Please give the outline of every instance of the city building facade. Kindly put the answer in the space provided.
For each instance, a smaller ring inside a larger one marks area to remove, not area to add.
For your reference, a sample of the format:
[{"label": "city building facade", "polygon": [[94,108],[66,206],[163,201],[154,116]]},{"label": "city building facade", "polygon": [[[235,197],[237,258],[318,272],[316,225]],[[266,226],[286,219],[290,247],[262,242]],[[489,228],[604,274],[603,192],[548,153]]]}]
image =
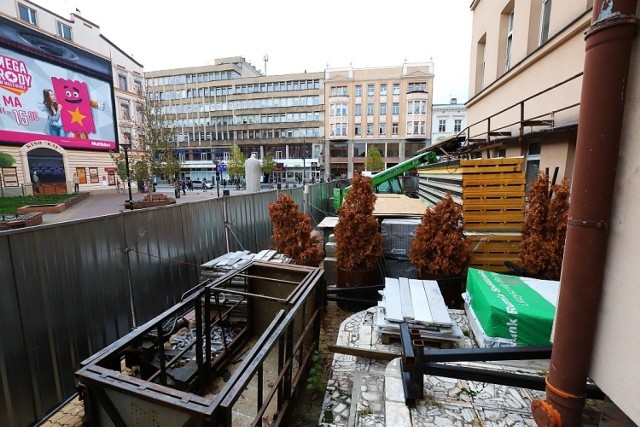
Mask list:
[{"label": "city building facade", "polygon": [[386,168],[410,158],[427,145],[431,134],[431,111],[434,75],[432,62],[425,63],[406,63],[401,66],[374,68],[334,68],[325,70],[324,98],[326,104],[324,130],[326,136],[324,151],[327,179],[352,178],[354,173],[364,170],[366,157],[370,147],[376,146],[381,154]]},{"label": "city building facade", "polygon": [[472,1],[473,22],[471,47],[469,93],[471,97],[466,104],[469,126],[467,134],[467,152],[473,157],[499,157],[526,156],[527,182],[534,180],[539,170],[547,170],[559,180],[571,174],[575,147],[584,55],[583,33],[589,27],[592,0],[574,1],[526,0],[482,1]]},{"label": "city building facade", "polygon": [[76,13],[64,18],[28,0],[0,2],[0,91],[2,101],[0,119],[0,150],[15,158],[14,166],[1,168],[3,195],[28,195],[39,192],[73,192],[76,178],[81,191],[115,188],[120,182],[110,153],[119,151],[119,142],[136,140],[135,130],[127,124],[135,118],[135,105],[142,99],[144,87],[143,66],[101,34],[99,26]]},{"label": "city building facade", "polygon": [[432,125],[431,142],[432,144],[443,140],[449,137],[460,134],[467,127],[466,112],[466,108],[464,104],[458,103],[457,98],[451,98],[449,104],[432,104]]},{"label": "city building facade", "polygon": [[238,145],[246,159],[252,156],[263,160],[266,153],[270,153],[276,164],[275,170],[263,178],[275,183],[298,183],[319,180],[322,176],[320,159],[322,150],[324,113],[322,73],[302,73],[272,76],[264,76],[242,57],[216,59],[214,65],[146,72],[146,92],[150,99],[160,101],[166,120],[172,128],[179,159],[182,165],[181,177],[216,181],[216,171],[221,172],[218,179],[228,179],[224,167],[230,159],[232,146]]},{"label": "city building facade", "polygon": [[[577,310],[555,323],[554,351],[562,345],[566,358],[561,366],[553,365],[555,371],[569,382],[578,384],[581,380],[567,373],[567,366],[585,368],[588,376],[606,394],[609,417],[625,425],[640,424],[640,403],[637,398],[640,379],[635,355],[640,351],[640,339],[636,329],[627,327],[640,321],[635,307],[640,299],[640,288],[636,287],[638,268],[633,255],[637,249],[640,226],[636,218],[640,199],[640,182],[637,178],[640,155],[638,136],[640,85],[639,79],[640,49],[637,38],[628,44],[636,30],[640,8],[637,1],[583,0],[474,0],[471,5],[473,19],[469,100],[466,104],[470,126],[457,151],[471,157],[525,156],[527,181],[535,180],[538,170],[545,171],[558,182],[564,177],[572,179],[571,203],[578,206],[569,221],[558,311],[571,305]],[[550,391],[569,397],[562,405],[576,404],[578,396],[572,392],[548,381]],[[594,333],[593,342],[561,341],[574,334],[585,335],[585,330]],[[616,121],[620,140],[615,140],[615,132],[589,134],[603,128]],[[593,129],[589,120],[599,116],[604,118]],[[587,209],[593,212],[594,217],[580,217]],[[584,313],[584,301],[595,300]],[[594,319],[593,324],[585,325],[584,319]],[[570,289],[563,299],[563,287]],[[580,273],[586,280],[575,281]],[[582,291],[572,292],[583,284]],[[607,236],[603,246],[602,233]],[[559,328],[565,333],[558,337]]]}]

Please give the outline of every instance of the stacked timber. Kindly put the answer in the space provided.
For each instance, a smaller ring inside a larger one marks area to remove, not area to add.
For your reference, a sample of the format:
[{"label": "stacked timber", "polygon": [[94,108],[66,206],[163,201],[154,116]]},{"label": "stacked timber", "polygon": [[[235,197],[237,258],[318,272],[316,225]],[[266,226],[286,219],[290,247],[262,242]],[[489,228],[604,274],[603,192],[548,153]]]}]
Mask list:
[{"label": "stacked timber", "polygon": [[463,214],[464,230],[471,247],[471,267],[496,272],[508,272],[505,262],[518,262],[521,229],[524,221],[524,207],[526,186],[525,165],[524,157],[515,158],[462,160],[460,164],[463,172]]},{"label": "stacked timber", "polygon": [[463,339],[464,335],[460,327],[453,322],[436,281],[404,278],[387,278],[385,280],[385,287],[383,291],[383,298],[379,305],[384,315],[377,315],[377,324],[378,332],[382,338],[383,342],[391,339],[400,337],[400,323],[407,322],[411,328],[417,331],[421,339],[432,342],[447,343],[457,342]]}]

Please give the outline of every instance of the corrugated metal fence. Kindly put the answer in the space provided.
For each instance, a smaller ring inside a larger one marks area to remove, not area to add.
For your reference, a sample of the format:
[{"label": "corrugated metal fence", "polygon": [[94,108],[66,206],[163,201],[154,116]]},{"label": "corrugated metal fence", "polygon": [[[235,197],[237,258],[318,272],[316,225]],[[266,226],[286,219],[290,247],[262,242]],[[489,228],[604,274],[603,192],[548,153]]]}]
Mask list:
[{"label": "corrugated metal fence", "polygon": [[[40,419],[75,392],[74,374],[81,361],[178,302],[183,293],[198,284],[199,265],[229,251],[244,250],[255,252],[272,246],[268,204],[277,200],[276,190],[151,209],[125,212],[94,218],[0,233],[0,324],[3,330],[0,354],[0,425],[28,425]],[[331,182],[309,186],[308,203],[314,206],[328,206],[329,202],[322,199],[330,193]],[[302,187],[287,190],[302,209],[304,196]],[[321,210],[311,209],[315,224],[324,217]],[[225,221],[229,231],[225,235]]]}]

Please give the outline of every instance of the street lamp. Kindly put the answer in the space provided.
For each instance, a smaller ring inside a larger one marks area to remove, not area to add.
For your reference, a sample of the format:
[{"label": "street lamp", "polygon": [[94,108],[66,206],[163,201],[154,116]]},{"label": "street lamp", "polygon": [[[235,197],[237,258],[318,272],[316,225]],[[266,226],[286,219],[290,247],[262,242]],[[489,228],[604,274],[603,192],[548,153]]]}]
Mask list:
[{"label": "street lamp", "polygon": [[131,143],[121,143],[120,146],[124,150],[125,154],[125,164],[127,177],[128,191],[129,194],[128,207],[131,210],[133,210],[133,205],[131,185],[130,172],[129,166],[128,151],[131,147]]}]

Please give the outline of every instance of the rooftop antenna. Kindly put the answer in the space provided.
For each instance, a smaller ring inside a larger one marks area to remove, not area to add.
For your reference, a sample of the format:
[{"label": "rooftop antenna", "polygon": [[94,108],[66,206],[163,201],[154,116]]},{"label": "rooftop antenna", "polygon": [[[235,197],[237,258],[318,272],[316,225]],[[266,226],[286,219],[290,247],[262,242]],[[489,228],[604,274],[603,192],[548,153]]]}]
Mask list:
[{"label": "rooftop antenna", "polygon": [[264,71],[265,77],[267,74],[267,63],[269,59],[268,54],[265,53],[263,57],[264,63]]}]

